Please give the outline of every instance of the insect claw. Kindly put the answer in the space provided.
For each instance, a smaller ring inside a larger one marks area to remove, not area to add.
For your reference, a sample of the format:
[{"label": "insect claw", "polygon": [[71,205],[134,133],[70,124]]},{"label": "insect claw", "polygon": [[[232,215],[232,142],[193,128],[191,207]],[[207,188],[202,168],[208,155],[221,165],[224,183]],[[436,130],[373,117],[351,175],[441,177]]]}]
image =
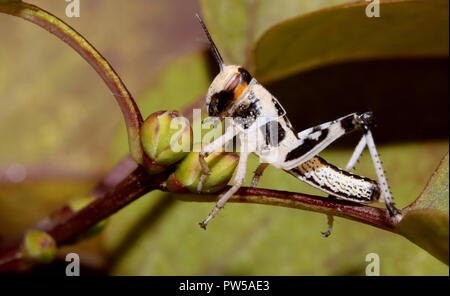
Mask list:
[{"label": "insect claw", "polygon": [[[326,231],[325,232],[321,232],[323,238],[326,238],[330,236],[333,228],[334,221],[334,217],[331,215],[327,215],[328,225],[328,227]],[[331,197],[330,195],[329,197]]]},{"label": "insect claw", "polygon": [[202,229],[206,230],[206,224],[204,222],[200,222],[199,224],[201,228],[204,228]]},{"label": "insect claw", "polygon": [[321,232],[323,238],[326,238],[330,236],[331,234],[331,228],[330,230],[326,229],[328,230],[324,232]]}]

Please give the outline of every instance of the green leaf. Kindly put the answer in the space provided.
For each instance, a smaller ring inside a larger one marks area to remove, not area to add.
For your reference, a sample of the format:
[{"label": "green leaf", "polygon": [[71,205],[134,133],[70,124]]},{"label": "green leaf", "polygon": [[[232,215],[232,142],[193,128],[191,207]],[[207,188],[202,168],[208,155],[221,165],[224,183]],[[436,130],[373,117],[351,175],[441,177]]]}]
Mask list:
[{"label": "green leaf", "polygon": [[409,210],[428,209],[437,210],[449,213],[449,157],[448,152],[443,158],[439,166],[431,178],[427,186],[420,196],[417,199],[408,209]]},{"label": "green leaf", "polygon": [[234,63],[243,65],[248,63],[250,52],[256,40],[270,27],[289,18],[320,9],[349,2],[352,0],[304,0],[300,1],[282,0],[275,1],[269,0],[216,0],[212,1],[208,0],[200,0],[205,20],[215,42],[224,58],[225,63],[230,64]]},{"label": "green leaf", "polygon": [[427,187],[416,201],[410,206],[405,209],[407,213],[396,228],[396,232],[404,236],[416,244],[420,246],[437,258],[448,265],[449,261],[449,159],[448,152],[441,162],[440,166],[433,175]]},{"label": "green leaf", "polygon": [[368,3],[359,3],[346,5],[323,10],[294,18],[271,28],[258,41],[254,51],[254,64],[257,78],[264,81],[280,79],[289,75],[313,68],[330,64],[367,59],[405,57],[437,57],[448,56],[449,31],[448,8],[448,0],[432,0],[428,1],[411,0],[407,1],[382,1],[380,7],[380,18],[368,18],[365,11]]}]

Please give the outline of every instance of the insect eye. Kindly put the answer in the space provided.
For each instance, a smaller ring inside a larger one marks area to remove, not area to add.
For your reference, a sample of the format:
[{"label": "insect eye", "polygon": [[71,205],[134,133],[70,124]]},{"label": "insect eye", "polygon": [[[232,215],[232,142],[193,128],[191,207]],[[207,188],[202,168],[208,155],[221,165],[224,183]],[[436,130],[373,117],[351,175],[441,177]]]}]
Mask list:
[{"label": "insect eye", "polygon": [[251,74],[246,70],[244,68],[240,67],[239,70],[238,70],[241,75],[242,82],[243,81],[244,81],[248,84],[249,84],[252,78]]},{"label": "insect eye", "polygon": [[225,91],[230,92],[228,91],[233,91],[238,85],[240,82],[240,73],[235,73],[229,80],[226,85],[225,87]]}]

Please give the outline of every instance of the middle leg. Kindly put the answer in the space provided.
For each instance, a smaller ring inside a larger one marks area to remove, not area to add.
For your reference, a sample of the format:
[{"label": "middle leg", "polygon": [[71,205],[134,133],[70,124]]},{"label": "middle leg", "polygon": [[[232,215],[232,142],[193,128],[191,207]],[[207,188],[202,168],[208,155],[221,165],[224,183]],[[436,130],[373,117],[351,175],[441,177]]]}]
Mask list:
[{"label": "middle leg", "polygon": [[253,180],[252,178],[251,186],[249,187],[255,188],[257,185],[259,181],[259,180],[263,173],[266,168],[268,167],[269,163],[261,163],[258,167],[254,173]]}]

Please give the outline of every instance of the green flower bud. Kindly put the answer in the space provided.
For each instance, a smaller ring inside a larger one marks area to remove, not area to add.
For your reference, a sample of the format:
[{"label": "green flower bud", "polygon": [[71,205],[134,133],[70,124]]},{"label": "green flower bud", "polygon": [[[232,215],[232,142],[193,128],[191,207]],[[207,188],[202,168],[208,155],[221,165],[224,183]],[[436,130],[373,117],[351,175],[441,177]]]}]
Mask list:
[{"label": "green flower bud", "polygon": [[[211,193],[219,191],[225,187],[231,178],[239,160],[239,156],[235,153],[222,152],[218,153],[213,153],[204,159],[210,169],[210,173],[203,184],[202,193]],[[194,193],[197,193],[197,186],[201,175],[202,169],[199,160],[199,152],[191,152],[179,165],[175,172],[170,175],[167,181],[167,187],[170,192],[182,192],[187,190]]]},{"label": "green flower bud", "polygon": [[56,243],[52,236],[44,232],[32,229],[26,232],[22,246],[21,252],[24,259],[30,262],[37,263],[49,263],[55,258],[57,250]]},{"label": "green flower bud", "polygon": [[[95,197],[89,196],[85,196],[87,197],[81,197],[73,199],[68,202],[69,207],[72,212],[76,212],[79,211],[84,208],[88,205],[95,200]],[[97,223],[86,231],[86,232],[76,238],[78,239],[83,239],[92,237],[100,233],[105,227],[108,221],[108,219],[103,219],[103,220]]]},{"label": "green flower bud", "polygon": [[144,160],[144,165],[150,174],[158,173],[164,171],[170,165],[179,161],[187,155],[191,149],[191,145],[192,131],[188,119],[182,117],[175,111],[160,111],[152,114],[145,120],[141,128],[141,141],[145,155]]}]

